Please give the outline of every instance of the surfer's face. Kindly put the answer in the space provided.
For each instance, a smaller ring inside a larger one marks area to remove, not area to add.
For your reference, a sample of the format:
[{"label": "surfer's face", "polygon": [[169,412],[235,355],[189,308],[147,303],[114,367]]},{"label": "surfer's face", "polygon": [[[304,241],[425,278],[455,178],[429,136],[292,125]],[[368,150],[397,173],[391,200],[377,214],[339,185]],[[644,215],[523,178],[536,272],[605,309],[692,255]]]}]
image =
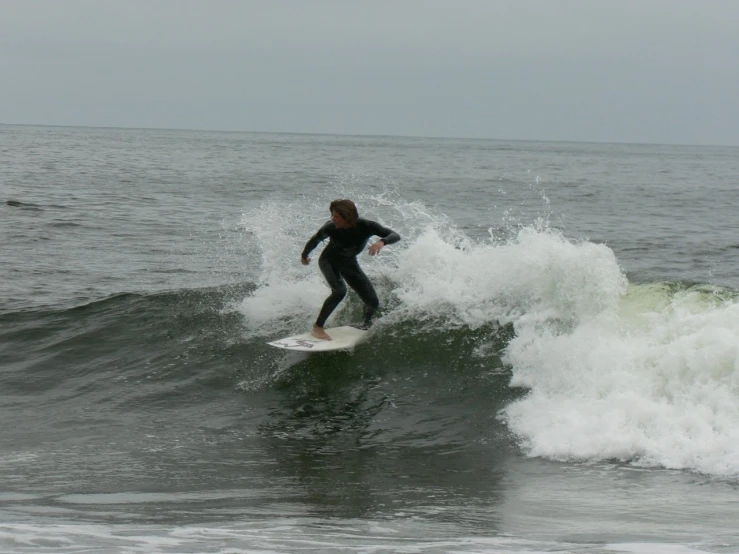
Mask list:
[{"label": "surfer's face", "polygon": [[332,210],[331,215],[331,220],[335,223],[336,227],[341,229],[344,228],[348,228],[349,226],[345,219],[338,213]]}]

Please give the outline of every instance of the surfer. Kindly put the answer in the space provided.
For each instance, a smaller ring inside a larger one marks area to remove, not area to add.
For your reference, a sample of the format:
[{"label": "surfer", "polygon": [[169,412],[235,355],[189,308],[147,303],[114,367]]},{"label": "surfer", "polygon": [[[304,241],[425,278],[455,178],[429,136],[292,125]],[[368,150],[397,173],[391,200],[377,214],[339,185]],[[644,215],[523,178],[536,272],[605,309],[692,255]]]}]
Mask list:
[{"label": "surfer", "polygon": [[329,206],[331,217],[306,244],[301,255],[301,264],[308,265],[312,259],[308,256],[322,240],[329,238],[329,243],[324,249],[319,258],[319,267],[331,289],[331,293],[326,299],[311,332],[317,339],[332,340],[324,329],[325,322],[347,293],[346,282],[356,292],[364,303],[364,327],[369,327],[372,323],[372,318],[379,305],[379,300],[372,284],[357,262],[357,256],[365,247],[370,237],[379,236],[379,240],[370,245],[368,252],[372,256],[377,255],[386,245],[398,242],[401,238],[397,233],[374,221],[359,218],[356,206],[350,199],[333,200]]}]

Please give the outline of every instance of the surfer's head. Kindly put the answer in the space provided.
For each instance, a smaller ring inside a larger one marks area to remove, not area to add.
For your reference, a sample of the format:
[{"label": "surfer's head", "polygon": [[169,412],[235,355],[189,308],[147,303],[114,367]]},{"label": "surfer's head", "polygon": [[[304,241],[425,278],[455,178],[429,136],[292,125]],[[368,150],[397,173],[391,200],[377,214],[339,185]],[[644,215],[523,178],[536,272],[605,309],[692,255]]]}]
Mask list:
[{"label": "surfer's head", "polygon": [[355,226],[358,215],[357,209],[355,205],[351,200],[345,199],[331,201],[330,205],[331,219],[339,228],[346,227],[351,227]]}]

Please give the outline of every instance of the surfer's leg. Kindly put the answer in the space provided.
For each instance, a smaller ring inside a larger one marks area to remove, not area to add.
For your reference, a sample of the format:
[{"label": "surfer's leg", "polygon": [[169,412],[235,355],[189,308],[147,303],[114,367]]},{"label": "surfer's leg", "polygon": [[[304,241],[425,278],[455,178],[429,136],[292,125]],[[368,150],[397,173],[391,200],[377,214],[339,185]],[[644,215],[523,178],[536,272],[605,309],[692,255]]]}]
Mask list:
[{"label": "surfer's leg", "polygon": [[346,295],[347,289],[341,273],[336,265],[328,258],[321,257],[319,260],[319,267],[331,289],[331,293],[325,300],[315,324],[318,327],[323,328],[327,319]]},{"label": "surfer's leg", "polygon": [[375,290],[370,280],[356,262],[346,266],[342,266],[342,275],[346,280],[350,287],[357,292],[364,304],[364,325],[368,327],[372,325],[372,318],[379,306],[379,300]]}]

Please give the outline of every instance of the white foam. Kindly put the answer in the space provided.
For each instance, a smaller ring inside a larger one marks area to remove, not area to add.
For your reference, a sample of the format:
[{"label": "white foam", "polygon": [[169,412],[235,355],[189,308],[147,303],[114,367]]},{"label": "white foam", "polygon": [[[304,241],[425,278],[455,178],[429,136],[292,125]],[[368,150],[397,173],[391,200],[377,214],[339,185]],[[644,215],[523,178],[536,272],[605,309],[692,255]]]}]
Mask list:
[{"label": "white foam", "polygon": [[530,395],[506,409],[505,417],[531,455],[562,459],[623,459],[649,466],[686,469],[717,475],[739,475],[739,304],[721,301],[703,291],[690,291],[660,297],[650,286],[651,300],[643,306],[644,287],[632,286],[630,292],[621,302],[619,311],[578,325],[569,334],[522,328],[508,349],[508,359],[514,368],[513,384],[530,387]]},{"label": "white foam", "polygon": [[556,232],[524,227],[513,240],[505,243],[449,243],[433,229],[426,230],[404,251],[396,277],[399,285],[394,292],[401,301],[405,310],[417,314],[433,314],[473,328],[495,321],[506,323],[558,319],[568,321],[598,314],[615,303],[626,285],[612,252],[604,246],[585,242],[577,244],[569,242]]}]

